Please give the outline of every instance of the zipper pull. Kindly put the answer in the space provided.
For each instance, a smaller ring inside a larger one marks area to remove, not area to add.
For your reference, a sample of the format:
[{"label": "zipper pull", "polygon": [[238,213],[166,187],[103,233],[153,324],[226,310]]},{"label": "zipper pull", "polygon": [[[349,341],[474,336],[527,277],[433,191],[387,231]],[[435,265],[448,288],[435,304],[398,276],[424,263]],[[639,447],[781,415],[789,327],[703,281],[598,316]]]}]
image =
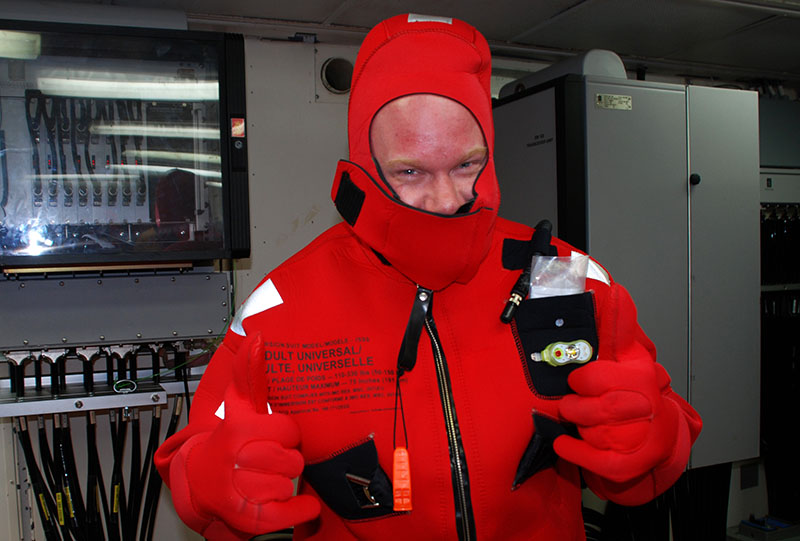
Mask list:
[{"label": "zipper pull", "polygon": [[416,297],[414,301],[398,356],[398,363],[397,376],[398,378],[408,371],[409,373],[413,368],[417,359],[417,351],[418,345],[425,320],[429,311],[432,298],[432,291],[417,285]]}]

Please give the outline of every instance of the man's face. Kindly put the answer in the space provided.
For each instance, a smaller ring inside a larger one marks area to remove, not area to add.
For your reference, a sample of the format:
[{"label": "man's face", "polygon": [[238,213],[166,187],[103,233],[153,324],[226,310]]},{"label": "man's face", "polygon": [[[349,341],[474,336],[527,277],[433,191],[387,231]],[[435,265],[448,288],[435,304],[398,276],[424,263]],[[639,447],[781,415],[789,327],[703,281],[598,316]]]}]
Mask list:
[{"label": "man's face", "polygon": [[443,97],[429,94],[419,94],[399,98],[382,107],[374,117],[370,130],[371,150],[389,185],[404,203],[422,210],[443,214],[453,214],[462,206],[474,198],[473,187],[479,173],[487,163],[488,151],[481,129],[471,113],[459,103]]}]

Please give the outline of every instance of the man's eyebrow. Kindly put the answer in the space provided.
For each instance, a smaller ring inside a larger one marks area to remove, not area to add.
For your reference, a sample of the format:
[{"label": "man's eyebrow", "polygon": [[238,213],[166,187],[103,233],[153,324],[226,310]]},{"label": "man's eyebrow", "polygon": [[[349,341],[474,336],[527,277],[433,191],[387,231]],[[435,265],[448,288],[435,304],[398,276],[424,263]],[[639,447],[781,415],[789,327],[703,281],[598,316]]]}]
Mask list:
[{"label": "man's eyebrow", "polygon": [[[408,158],[402,157],[389,160],[384,167],[391,168],[401,166],[411,168],[419,168],[420,164],[415,158],[408,157]],[[464,162],[468,161],[479,155],[484,155],[488,154],[488,148],[485,146],[477,146],[465,153],[459,161]]]},{"label": "man's eyebrow", "polygon": [[384,167],[393,168],[399,166],[410,168],[419,168],[419,163],[415,159],[411,158],[397,158],[388,161]]},{"label": "man's eyebrow", "polygon": [[475,156],[480,154],[484,154],[484,155],[488,154],[488,148],[485,146],[478,146],[468,151],[464,156],[463,161],[467,161]]}]

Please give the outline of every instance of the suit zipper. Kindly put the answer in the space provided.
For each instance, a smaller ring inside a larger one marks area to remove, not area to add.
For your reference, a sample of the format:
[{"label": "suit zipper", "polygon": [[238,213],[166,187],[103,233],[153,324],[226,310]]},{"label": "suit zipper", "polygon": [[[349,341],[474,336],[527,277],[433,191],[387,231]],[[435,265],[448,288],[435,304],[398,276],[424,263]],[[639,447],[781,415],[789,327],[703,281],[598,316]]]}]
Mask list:
[{"label": "suit zipper", "polygon": [[467,466],[454,405],[447,366],[431,314],[425,320],[425,328],[431,340],[438,382],[445,418],[453,478],[456,512],[456,524],[459,540],[468,541],[475,539],[475,529],[468,486],[468,479]]}]

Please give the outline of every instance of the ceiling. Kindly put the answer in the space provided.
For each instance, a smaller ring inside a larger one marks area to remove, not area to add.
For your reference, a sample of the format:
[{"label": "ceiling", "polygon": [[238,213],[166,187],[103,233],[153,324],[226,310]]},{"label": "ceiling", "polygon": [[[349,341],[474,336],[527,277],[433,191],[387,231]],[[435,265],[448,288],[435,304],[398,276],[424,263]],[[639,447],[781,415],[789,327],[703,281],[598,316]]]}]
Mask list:
[{"label": "ceiling", "polygon": [[248,33],[285,39],[297,32],[315,34],[317,40],[358,43],[369,28],[381,20],[397,13],[408,12],[457,17],[475,25],[488,39],[496,56],[551,62],[567,55],[594,48],[610,49],[620,55],[629,70],[639,70],[639,75],[662,74],[715,79],[749,85],[800,88],[800,0],[381,0],[71,0],[77,2],[133,7],[169,8],[186,12],[190,28],[201,29],[229,26],[248,29]]}]

